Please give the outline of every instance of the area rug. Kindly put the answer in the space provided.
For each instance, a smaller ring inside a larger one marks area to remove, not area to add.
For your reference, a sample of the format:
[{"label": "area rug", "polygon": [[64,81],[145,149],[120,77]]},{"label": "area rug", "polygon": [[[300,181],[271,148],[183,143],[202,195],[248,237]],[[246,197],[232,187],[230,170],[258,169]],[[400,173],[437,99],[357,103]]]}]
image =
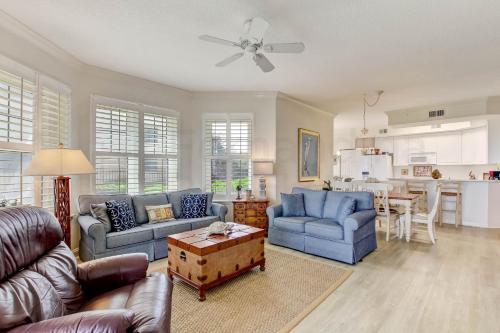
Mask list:
[{"label": "area rug", "polygon": [[266,269],[263,273],[257,268],[220,286],[208,291],[206,301],[200,303],[197,299],[198,294],[195,289],[178,280],[174,280],[174,287],[172,317],[172,333],[211,332],[223,333],[236,332],[269,333],[290,331],[296,325],[348,278],[351,273],[349,269],[288,253],[277,250],[266,248]]}]

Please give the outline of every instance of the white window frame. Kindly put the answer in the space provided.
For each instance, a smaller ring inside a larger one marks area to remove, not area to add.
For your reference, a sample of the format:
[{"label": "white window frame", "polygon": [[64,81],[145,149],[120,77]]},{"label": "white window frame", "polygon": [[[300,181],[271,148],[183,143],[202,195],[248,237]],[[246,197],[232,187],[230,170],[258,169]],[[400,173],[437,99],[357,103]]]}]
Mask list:
[{"label": "white window frame", "polygon": [[[102,105],[111,106],[137,112],[139,113],[139,151],[137,155],[139,162],[139,193],[144,194],[144,188],[145,178],[144,169],[144,158],[153,157],[161,157],[165,156],[176,157],[178,165],[177,170],[177,182],[179,183],[181,153],[180,149],[181,145],[181,135],[180,137],[181,124],[180,113],[170,109],[154,106],[113,98],[92,94],[91,96],[90,125],[90,159],[94,166],[98,155],[96,151],[96,109],[98,105]],[[177,118],[177,142],[178,144],[176,156],[170,154],[164,155],[152,155],[144,153],[144,113],[150,113],[160,115],[175,117]],[[96,193],[96,175],[90,176],[90,186],[92,193]],[[103,155],[112,156],[125,156],[121,153],[103,153]]]},{"label": "white window frame", "polygon": [[[21,77],[34,83],[35,87],[33,105],[33,136],[31,144],[22,143],[6,142],[0,141],[0,150],[8,150],[23,153],[30,153],[33,155],[41,149],[41,139],[42,123],[40,119],[42,111],[41,108],[42,88],[45,87],[55,90],[61,91],[68,94],[71,101],[71,89],[66,85],[56,80],[45,74],[22,65],[11,59],[0,54],[0,68],[5,71]],[[33,205],[42,206],[42,177],[37,176],[33,178]],[[67,144],[71,147],[71,135],[69,135]],[[20,184],[22,189],[23,179],[23,175],[21,174]],[[72,111],[72,105],[70,105],[70,120]],[[67,126],[71,127],[71,119]],[[49,209],[53,209],[53,207],[45,207]]]},{"label": "white window frame", "polygon": [[[254,117],[252,113],[233,113],[207,113],[203,114],[201,127],[202,135],[202,188],[206,191],[210,192],[212,188],[207,188],[206,179],[207,174],[206,165],[206,159],[221,159],[226,160],[226,182],[229,182],[226,186],[226,195],[214,194],[214,198],[221,201],[225,201],[232,200],[236,193],[232,191],[231,180],[232,182],[232,161],[237,160],[248,159],[250,164],[250,168],[252,168],[252,163],[254,148],[254,139],[255,135],[254,122]],[[239,155],[229,154],[218,156],[209,155],[205,150],[206,134],[205,128],[206,122],[212,120],[225,120],[227,124],[226,133],[227,146],[230,150],[231,135],[230,134],[230,125],[231,121],[244,120],[250,120],[251,124],[251,133],[250,148],[251,150],[249,155]],[[253,175],[250,175],[250,188],[253,188]]]}]

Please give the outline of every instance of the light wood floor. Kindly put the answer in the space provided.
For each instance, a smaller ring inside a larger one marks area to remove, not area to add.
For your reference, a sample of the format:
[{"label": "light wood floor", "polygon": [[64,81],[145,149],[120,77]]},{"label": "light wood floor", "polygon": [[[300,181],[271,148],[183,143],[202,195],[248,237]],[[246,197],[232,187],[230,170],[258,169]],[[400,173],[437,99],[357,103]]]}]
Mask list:
[{"label": "light wood floor", "polygon": [[[383,233],[378,234],[378,249],[355,266],[336,264],[353,269],[353,274],[344,283],[294,329],[293,333],[353,332],[500,332],[500,230],[491,230],[462,227],[457,229],[447,226],[438,229],[438,240],[436,245],[416,242],[407,243],[396,239],[386,244]],[[165,266],[167,260],[161,260],[151,264],[153,269]]]},{"label": "light wood floor", "polygon": [[350,278],[295,328],[294,333],[327,332],[500,332],[500,230],[488,230],[464,227],[458,229],[447,227],[438,228],[438,240],[436,245],[396,240],[386,243],[382,233],[378,234],[378,250],[368,256],[360,263],[352,267],[354,271]]}]

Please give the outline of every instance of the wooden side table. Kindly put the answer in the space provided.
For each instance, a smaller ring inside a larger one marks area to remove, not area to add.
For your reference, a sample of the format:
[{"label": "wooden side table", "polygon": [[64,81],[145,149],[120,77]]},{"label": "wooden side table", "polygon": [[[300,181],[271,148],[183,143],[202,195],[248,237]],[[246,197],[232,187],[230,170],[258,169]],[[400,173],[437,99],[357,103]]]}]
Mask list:
[{"label": "wooden side table", "polygon": [[234,200],[233,204],[234,222],[247,225],[258,228],[264,229],[267,236],[268,224],[268,218],[266,212],[269,202],[269,200],[265,199],[257,199],[253,200]]}]

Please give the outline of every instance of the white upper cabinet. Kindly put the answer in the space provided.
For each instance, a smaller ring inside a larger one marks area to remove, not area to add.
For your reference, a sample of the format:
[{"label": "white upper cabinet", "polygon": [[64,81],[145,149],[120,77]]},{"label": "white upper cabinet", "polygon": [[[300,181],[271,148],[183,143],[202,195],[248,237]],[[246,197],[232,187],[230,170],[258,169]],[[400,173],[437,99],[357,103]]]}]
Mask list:
[{"label": "white upper cabinet", "polygon": [[404,166],[408,165],[409,142],[409,140],[407,136],[402,136],[398,137],[394,137],[394,166]]},{"label": "white upper cabinet", "polygon": [[381,150],[381,152],[393,153],[394,151],[394,138],[392,137],[376,137],[375,140],[375,147]]},{"label": "white upper cabinet", "polygon": [[456,165],[461,164],[461,134],[456,132],[447,133],[439,134],[433,136],[436,144],[437,162],[438,165]]},{"label": "white upper cabinet", "polygon": [[413,153],[425,153],[436,152],[437,148],[436,142],[434,136],[429,134],[430,135],[425,135],[413,136],[409,137],[408,148],[410,154]]},{"label": "white upper cabinet", "polygon": [[461,150],[462,164],[466,165],[481,164],[488,164],[488,131],[487,127],[480,127],[471,129],[463,130],[461,136]]}]

